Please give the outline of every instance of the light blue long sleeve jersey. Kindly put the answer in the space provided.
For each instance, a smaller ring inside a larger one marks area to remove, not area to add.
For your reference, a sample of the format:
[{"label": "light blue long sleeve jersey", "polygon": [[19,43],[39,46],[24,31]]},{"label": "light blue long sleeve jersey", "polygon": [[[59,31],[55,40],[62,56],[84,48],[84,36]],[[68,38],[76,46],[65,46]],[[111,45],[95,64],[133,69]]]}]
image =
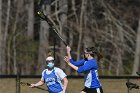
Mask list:
[{"label": "light blue long sleeve jersey", "polygon": [[94,59],[89,60],[87,61],[83,59],[81,60],[75,61],[72,59],[70,59],[70,61],[73,65],[78,66],[78,68],[77,72],[80,73],[85,73],[85,87],[90,88],[100,88],[101,86],[100,82],[98,78],[98,73],[97,69],[98,69],[97,61]]}]

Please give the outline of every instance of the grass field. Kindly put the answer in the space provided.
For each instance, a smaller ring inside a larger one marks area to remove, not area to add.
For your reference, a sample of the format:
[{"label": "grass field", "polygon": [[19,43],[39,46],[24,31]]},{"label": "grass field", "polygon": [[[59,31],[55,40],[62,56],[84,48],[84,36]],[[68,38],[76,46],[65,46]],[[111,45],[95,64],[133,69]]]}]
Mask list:
[{"label": "grass field", "polygon": [[[103,87],[104,93],[140,93],[140,89],[138,90],[139,89],[134,89],[130,91],[128,91],[126,86],[125,84],[127,80],[123,79],[101,79],[102,87]],[[0,93],[16,93],[16,80],[14,79],[0,79]],[[85,86],[84,85],[83,79],[69,79],[68,90],[69,93],[80,93],[81,89]],[[21,86],[20,89],[21,87],[21,92],[19,93],[47,93],[46,91],[38,90],[40,89],[30,88],[26,86]],[[34,83],[39,81],[39,79],[21,79],[21,81],[25,82]],[[129,80],[132,82],[136,83],[140,85],[140,80]],[[40,87],[46,88],[46,86],[44,85]]]}]

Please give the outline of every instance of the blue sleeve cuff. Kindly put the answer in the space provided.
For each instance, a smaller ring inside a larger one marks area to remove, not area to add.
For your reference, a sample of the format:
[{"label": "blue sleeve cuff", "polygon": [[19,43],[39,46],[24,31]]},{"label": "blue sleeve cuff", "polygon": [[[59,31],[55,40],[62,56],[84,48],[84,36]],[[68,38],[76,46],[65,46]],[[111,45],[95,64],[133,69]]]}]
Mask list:
[{"label": "blue sleeve cuff", "polygon": [[79,73],[85,72],[84,71],[84,69],[79,67],[77,71]]},{"label": "blue sleeve cuff", "polygon": [[70,63],[72,63],[73,65],[74,60],[73,59],[69,59]]}]

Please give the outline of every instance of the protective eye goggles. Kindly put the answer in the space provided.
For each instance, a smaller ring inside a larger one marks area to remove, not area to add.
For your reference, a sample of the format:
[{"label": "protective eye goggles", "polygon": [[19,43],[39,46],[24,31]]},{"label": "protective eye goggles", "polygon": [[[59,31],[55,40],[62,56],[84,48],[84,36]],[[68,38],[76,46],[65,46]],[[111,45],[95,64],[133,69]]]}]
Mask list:
[{"label": "protective eye goggles", "polygon": [[46,63],[53,62],[55,61],[53,60],[46,60]]}]

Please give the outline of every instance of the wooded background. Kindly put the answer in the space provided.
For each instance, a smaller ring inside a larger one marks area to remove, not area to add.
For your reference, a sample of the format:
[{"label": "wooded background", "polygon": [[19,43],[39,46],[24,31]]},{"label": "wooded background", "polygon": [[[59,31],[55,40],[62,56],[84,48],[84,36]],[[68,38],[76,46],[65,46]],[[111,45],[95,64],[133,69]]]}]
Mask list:
[{"label": "wooded background", "polygon": [[[45,0],[42,9],[46,14],[50,15],[55,24],[57,28],[59,33],[72,49],[72,54],[75,60],[76,60],[82,57],[82,52],[85,47],[92,46],[96,47],[100,50],[103,55],[103,59],[99,62],[99,75],[135,75],[136,71],[140,71],[140,1],[138,0]],[[45,59],[49,50],[53,50],[56,60],[56,66],[57,66],[65,70],[68,75],[79,75],[64,63],[63,57],[66,55],[66,47],[63,43],[58,37],[51,29],[45,21],[40,20],[36,13],[37,9],[37,5],[40,0],[0,0],[0,75],[6,75],[17,74],[18,70],[20,70],[22,75],[39,75],[46,66]]]}]

